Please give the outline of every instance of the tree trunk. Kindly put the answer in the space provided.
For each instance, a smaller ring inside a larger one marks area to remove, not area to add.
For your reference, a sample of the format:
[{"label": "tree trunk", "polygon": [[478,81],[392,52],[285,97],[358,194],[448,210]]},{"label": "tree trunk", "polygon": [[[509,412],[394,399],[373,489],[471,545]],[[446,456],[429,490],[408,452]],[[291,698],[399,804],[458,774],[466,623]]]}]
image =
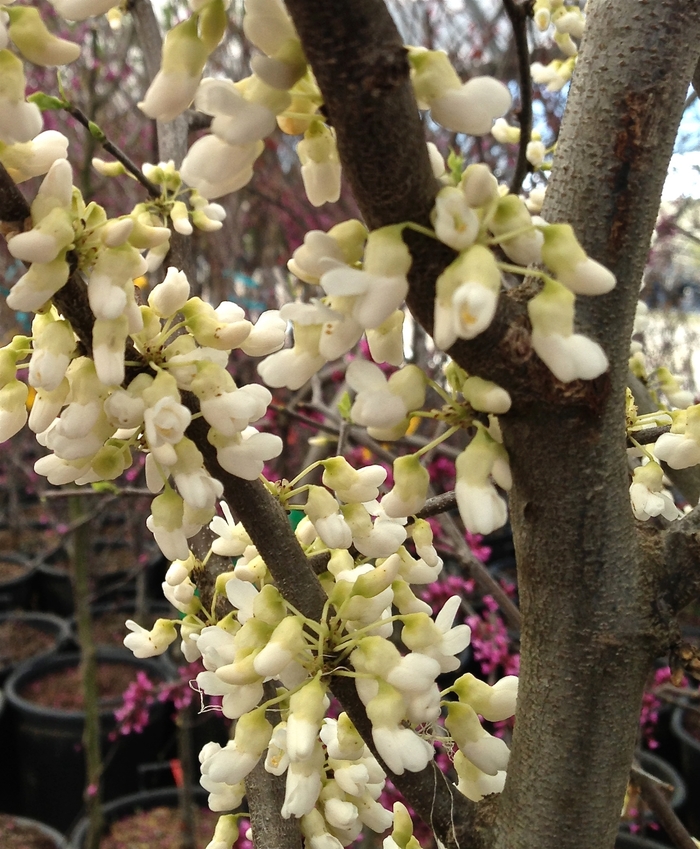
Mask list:
[{"label": "tree trunk", "polygon": [[610,373],[595,383],[595,395],[588,406],[564,408],[551,401],[523,407],[503,418],[504,437],[511,457],[514,485],[510,500],[517,556],[523,621],[521,683],[513,747],[495,846],[505,849],[606,849],[613,844],[636,736],[643,684],[658,646],[659,616],[629,505],[624,423],[624,398],[630,335],[640,282],[662,188],[686,93],[700,49],[700,7],[656,0],[590,0],[583,43],[559,141],[552,178],[543,215],[549,221],[570,221],[588,253],[614,270],[619,284],[608,296],[577,299],[577,320],[584,331],[600,341],[610,358]]}]

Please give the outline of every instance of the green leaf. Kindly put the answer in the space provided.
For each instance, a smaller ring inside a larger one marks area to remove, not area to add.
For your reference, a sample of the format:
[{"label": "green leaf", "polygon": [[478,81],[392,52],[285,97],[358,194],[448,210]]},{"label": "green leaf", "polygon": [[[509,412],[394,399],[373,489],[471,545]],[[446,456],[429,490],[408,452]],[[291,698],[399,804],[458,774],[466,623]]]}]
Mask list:
[{"label": "green leaf", "polygon": [[456,186],[460,182],[464,168],[464,158],[453,149],[450,152],[447,159],[447,165],[451,178]]},{"label": "green leaf", "polygon": [[101,481],[99,482],[95,482],[91,484],[92,489],[97,492],[105,493],[118,494],[120,493],[120,488],[116,485],[110,481]]},{"label": "green leaf", "polygon": [[27,98],[28,101],[37,105],[41,111],[58,110],[64,109],[68,105],[66,101],[60,98],[40,92],[36,92]]},{"label": "green leaf", "polygon": [[344,421],[351,422],[350,412],[352,405],[350,394],[346,391],[341,398],[337,406],[339,413]]},{"label": "green leaf", "polygon": [[93,138],[95,138],[98,142],[102,143],[106,141],[106,137],[104,133],[98,125],[91,121],[88,121],[88,127],[89,131]]}]

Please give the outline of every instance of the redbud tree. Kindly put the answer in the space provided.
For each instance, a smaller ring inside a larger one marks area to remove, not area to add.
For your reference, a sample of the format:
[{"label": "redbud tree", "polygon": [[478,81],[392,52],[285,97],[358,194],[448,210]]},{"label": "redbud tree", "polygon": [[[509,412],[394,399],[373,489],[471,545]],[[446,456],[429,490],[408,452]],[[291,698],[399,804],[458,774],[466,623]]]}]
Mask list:
[{"label": "redbud tree", "polygon": [[[162,32],[147,0],[115,9],[111,0],[51,0],[51,10],[12,2],[0,8],[0,210],[9,254],[27,269],[9,291],[8,307],[34,315],[30,335],[17,335],[0,353],[0,438],[9,439],[27,425],[47,452],[34,467],[52,486],[117,480],[141,452],[153,505],[146,523],[170,563],[163,591],[178,613],[148,630],[129,620],[124,643],[140,657],[159,655],[177,638],[188,661],[202,659],[197,688],[222,700],[222,711],[235,722],[228,745],[207,744],[200,754],[201,782],[219,819],[210,849],[232,846],[241,809],[249,811],[255,847],[331,849],[351,844],[363,830],[383,834],[386,849],[417,845],[407,807],[381,802],[387,779],[446,848],[599,849],[613,845],[635,743],[643,687],[655,658],[670,652],[676,666],[693,651],[679,646],[675,615],[698,595],[696,514],[680,510],[700,459],[700,410],[665,369],[654,376],[659,393],[647,393],[643,352],[629,341],[644,316],[636,298],[677,126],[700,53],[700,15],[695,7],[661,0],[590,0],[584,10],[557,0],[503,3],[514,32],[520,110],[513,112],[511,89],[484,73],[463,80],[446,52],[404,43],[383,0],[246,0],[244,10],[220,0],[193,0]],[[359,212],[310,229],[287,262],[303,296],[251,319],[232,299],[215,305],[197,295],[197,259],[224,224],[223,198],[246,189],[268,144],[282,132],[297,155],[309,209],[336,203],[345,178]],[[462,599],[450,596],[434,617],[419,590],[437,579],[443,567],[427,517],[456,504],[466,530],[485,535],[511,521],[517,557],[520,611],[502,597],[505,615],[521,635],[521,673],[489,684],[466,673],[441,691],[437,678],[458,671],[471,632],[457,617]],[[61,21],[82,23],[106,15],[112,23],[131,17],[149,80],[145,93],[125,84],[124,95],[157,124],[160,163],[116,146],[62,85],[32,94],[26,85],[31,66],[69,68],[82,52]],[[279,480],[264,467],[286,451],[282,439],[262,424],[276,391],[299,391],[331,362],[345,369],[344,426],[364,428],[371,445],[401,445],[387,486],[387,468],[325,455]],[[102,179],[139,182],[119,195],[129,207],[109,212],[77,187],[68,139],[57,127],[64,113],[79,121],[107,153],[91,162]],[[547,148],[532,124],[532,85],[559,91],[572,80],[557,145]],[[405,360],[406,311],[431,335],[442,368],[435,373]],[[431,497],[425,454],[454,443],[455,491]],[[511,147],[516,159],[509,188],[473,155],[487,136]],[[548,32],[560,54],[530,67],[528,32]],[[402,439],[421,417],[442,423],[435,437],[410,453]],[[425,141],[428,118],[460,143],[463,156]],[[516,715],[511,747],[484,727]],[[134,282],[149,273],[153,283],[137,298]],[[479,49],[501,37],[493,23]],[[211,574],[215,557],[225,558],[225,570]],[[225,76],[227,49],[237,73]],[[293,528],[292,508],[305,514]]]}]

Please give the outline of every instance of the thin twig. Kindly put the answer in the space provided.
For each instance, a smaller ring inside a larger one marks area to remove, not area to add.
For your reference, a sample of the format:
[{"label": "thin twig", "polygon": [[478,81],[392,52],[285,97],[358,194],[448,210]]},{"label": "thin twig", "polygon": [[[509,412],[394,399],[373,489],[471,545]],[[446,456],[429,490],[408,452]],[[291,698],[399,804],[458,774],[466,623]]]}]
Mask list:
[{"label": "thin twig", "polygon": [[518,74],[520,93],[520,108],[518,114],[518,119],[520,127],[520,139],[516,166],[509,189],[512,194],[516,194],[521,190],[522,182],[531,168],[526,156],[527,145],[530,141],[532,130],[532,85],[530,71],[530,61],[527,34],[527,19],[531,14],[533,4],[531,0],[519,4],[513,0],[503,0],[503,6],[512,26],[517,56]]},{"label": "thin twig", "polygon": [[631,772],[632,781],[638,786],[644,800],[656,816],[675,846],[679,849],[697,849],[695,842],[671,807],[668,800],[658,785],[655,779],[636,767],[632,767]]},{"label": "thin twig", "polygon": [[145,496],[152,497],[153,493],[149,490],[145,488],[133,487],[117,487],[118,491],[112,491],[97,489],[86,489],[80,488],[68,489],[44,490],[37,493],[40,499],[52,499],[70,497],[75,495],[88,496],[103,496],[108,495],[112,499],[117,496]]},{"label": "thin twig", "polygon": [[663,434],[670,432],[671,427],[669,426],[658,426],[645,428],[628,434],[628,442],[632,439],[640,445],[645,445],[654,443]]},{"label": "thin twig", "polygon": [[93,131],[96,126],[81,109],[65,101],[63,108],[93,135],[107,152],[123,165],[126,170],[146,189],[153,198],[159,198],[162,193],[161,189],[147,178],[136,164],[122,151],[105,136],[103,131],[99,128],[99,135],[95,135]]},{"label": "thin twig", "polygon": [[457,507],[456,495],[454,491],[450,491],[430,498],[426,501],[424,507],[416,514],[416,518],[421,519],[425,519],[451,510]]}]

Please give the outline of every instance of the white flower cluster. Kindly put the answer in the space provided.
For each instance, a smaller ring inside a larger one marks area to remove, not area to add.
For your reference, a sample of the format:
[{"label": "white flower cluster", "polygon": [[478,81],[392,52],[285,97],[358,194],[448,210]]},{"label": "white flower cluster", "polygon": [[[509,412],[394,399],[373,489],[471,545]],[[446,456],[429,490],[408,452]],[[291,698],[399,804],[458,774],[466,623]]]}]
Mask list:
[{"label": "white flower cluster", "polygon": [[[541,219],[533,219],[525,200],[500,191],[496,180],[484,164],[472,164],[465,170],[459,186],[445,186],[438,192],[432,218],[437,238],[460,253],[437,280],[434,322],[434,340],[445,351],[459,339],[473,339],[489,327],[496,313],[503,270],[538,276],[544,280],[543,288],[527,305],[532,328],[531,347],[560,381],[589,380],[601,375],[608,367],[607,357],[598,343],[574,331],[575,295],[600,295],[608,292],[615,286],[615,277],[599,263],[587,256],[568,224],[549,225]],[[491,248],[497,244],[516,266],[499,263]],[[526,269],[534,263],[546,265],[554,276]]]},{"label": "white flower cluster", "polygon": [[43,120],[38,106],[25,100],[26,81],[22,61],[6,48],[7,38],[0,12],[0,160],[14,181],[19,183],[44,174],[57,159],[66,159],[68,142],[65,136],[54,130],[42,132]]},{"label": "white flower cluster", "polygon": [[[415,596],[410,585],[433,582],[443,566],[433,547],[429,524],[415,521],[412,531],[419,559],[412,557],[402,544],[406,537],[405,523],[380,514],[373,524],[368,509],[387,473],[378,466],[355,470],[340,456],[324,461],[323,487],[310,487],[306,516],[295,532],[308,555],[331,547],[327,572],[320,577],[327,595],[326,614],[321,622],[310,622],[286,603],[272,581],[265,564],[244,529],[234,522],[227,507],[209,526],[218,536],[213,550],[237,558],[233,571],[219,576],[215,591],[225,594],[234,611],[217,621],[195,600],[175,604],[186,616],[180,623],[183,649],[188,660],[201,656],[206,669],[197,676],[197,687],[205,694],[222,697],[223,714],[236,721],[235,734],[226,746],[209,742],[200,753],[202,785],[209,793],[209,806],[218,812],[237,809],[245,793],[244,779],[263,757],[266,771],[287,778],[282,817],[297,817],[308,848],[321,841],[334,849],[351,844],[365,826],[379,833],[391,826],[393,816],[378,801],[387,776],[344,712],[336,720],[327,716],[334,676],[352,675],[372,726],[372,740],[385,765],[395,774],[422,771],[435,757],[434,741],[443,742],[455,758],[460,790],[473,800],[502,789],[508,757],[507,745],[484,730],[477,715],[496,721],[514,714],[518,679],[507,678],[492,687],[468,674],[458,679],[451,689],[441,694],[436,682],[439,674],[460,669],[459,656],[471,641],[467,624],[454,624],[462,600],[453,595],[433,620],[430,607]],[[130,622],[125,644],[145,657],[165,649],[173,636],[161,621],[149,632]],[[170,586],[183,586],[195,561],[173,563],[165,582]],[[358,566],[347,549],[354,543],[364,559]],[[266,709],[275,705],[281,719],[273,726]],[[448,737],[436,726],[445,707]],[[391,639],[398,620],[403,651]],[[277,694],[264,703],[265,692]]]},{"label": "white flower cluster", "polygon": [[[0,440],[8,439],[27,422],[27,386],[15,377],[21,361],[29,354],[29,383],[37,390],[28,421],[40,444],[52,452],[36,462],[35,470],[54,484],[82,484],[115,479],[132,464],[131,447],[147,451],[146,474],[148,488],[155,494],[147,524],[168,559],[186,561],[190,555],[187,540],[212,520],[223,486],[204,469],[202,453],[185,434],[193,415],[182,402],[182,390],[196,394],[221,466],[232,474],[252,481],[262,472],[264,462],[281,454],[282,442],[278,436],[258,432],[250,425],[264,416],[272,394],[260,384],[238,387],[226,368],[231,349],[238,348],[253,356],[267,354],[283,345],[286,324],[274,310],[263,314],[254,327],[239,306],[226,301],[216,308],[192,297],[186,276],[172,267],[150,294],[147,305],[135,305],[132,278],[143,270],[139,249],[126,242],[116,247],[104,246],[105,232],[111,241],[115,228],[133,233],[132,218],[109,227],[99,206],[84,210],[74,195],[71,202],[70,166],[62,159],[52,166],[32,206],[36,227],[8,240],[12,254],[33,262],[27,274],[16,283],[8,299],[16,308],[43,309],[34,319],[32,340],[20,336],[0,352]],[[93,336],[93,358],[76,355],[76,340],[69,323],[46,303],[69,274],[64,252],[77,242],[83,254],[98,256],[88,273],[88,296],[96,318]],[[124,388],[126,336],[153,371],[139,372]],[[174,315],[181,314],[187,333],[173,336]],[[82,213],[83,235],[74,231],[75,204]],[[36,288],[46,278],[48,288]]]},{"label": "white flower cluster", "polygon": [[[263,361],[258,370],[264,381],[274,387],[299,388],[328,361],[339,358],[351,350],[365,332],[375,362],[399,365],[403,360],[402,330],[404,314],[401,308],[408,290],[407,273],[411,263],[410,254],[400,235],[401,227],[385,227],[368,234],[359,221],[351,220],[338,225],[328,232],[310,231],[289,262],[289,269],[305,283],[319,286],[326,292],[323,301],[287,304],[281,309],[280,316],[291,321],[294,331],[294,347],[274,354]],[[377,368],[371,384],[378,387],[384,379]],[[422,399],[415,406],[411,400],[400,419],[405,417],[406,411],[422,404]]]},{"label": "white flower cluster", "polygon": [[[221,36],[220,18],[226,9],[221,0],[193,3],[192,17],[170,30],[164,43],[161,69],[139,106],[148,116],[168,122],[193,103],[195,108],[212,117],[211,132],[198,139],[190,149],[182,165],[182,178],[209,200],[239,189],[252,179],[254,162],[264,150],[264,140],[277,127],[289,135],[303,135],[296,148],[308,201],[316,207],[339,199],[341,188],[341,169],[334,132],[322,114],[323,97],[308,67],[295,27],[280,0],[246,0],[243,29],[249,41],[261,52],[251,59],[252,74],[239,82],[201,77],[206,61]],[[413,86],[420,109],[430,109],[433,119],[449,130],[483,136],[491,130],[493,119],[503,115],[511,106],[511,96],[506,86],[489,76],[476,77],[463,85],[445,53],[409,47]]]},{"label": "white flower cluster", "polygon": [[566,4],[564,0],[535,0],[533,11],[535,23],[541,32],[551,32],[555,43],[567,58],[563,60],[553,60],[546,66],[538,62],[531,64],[531,73],[533,82],[546,85],[548,91],[560,91],[570,79],[574,70],[578,53],[578,47],[576,41],[580,41],[585,27],[585,15],[578,3]]}]

